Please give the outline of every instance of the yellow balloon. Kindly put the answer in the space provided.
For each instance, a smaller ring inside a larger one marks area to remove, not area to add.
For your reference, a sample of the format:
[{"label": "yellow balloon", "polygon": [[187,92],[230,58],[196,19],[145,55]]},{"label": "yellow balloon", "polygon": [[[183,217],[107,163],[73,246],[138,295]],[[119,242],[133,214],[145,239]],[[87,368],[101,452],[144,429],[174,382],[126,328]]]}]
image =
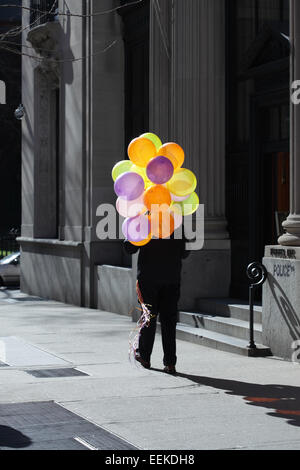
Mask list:
[{"label": "yellow balloon", "polygon": [[126,172],[131,171],[132,166],[133,166],[131,161],[129,160],[123,160],[117,163],[116,163],[112,170],[112,176],[114,183],[118,177],[122,174]]},{"label": "yellow balloon", "polygon": [[183,197],[189,195],[194,192],[197,186],[197,181],[196,177],[193,172],[187,169],[181,168],[174,172],[174,174],[170,181],[167,183],[167,187],[171,193],[177,196]]},{"label": "yellow balloon", "polygon": [[140,137],[146,138],[150,140],[155,146],[158,151],[161,146],[162,146],[162,142],[159,137],[156,134],[149,132],[146,133],[141,135]]},{"label": "yellow balloon", "polygon": [[149,179],[147,176],[146,172],[146,168],[140,167],[136,165],[132,165],[131,170],[131,171],[136,173],[140,175],[144,179],[145,185],[146,190],[149,186],[153,184]]},{"label": "yellow balloon", "polygon": [[187,216],[192,214],[197,211],[197,210],[199,206],[199,198],[195,191],[193,192],[189,198],[179,203],[181,207],[183,216]]},{"label": "yellow balloon", "polygon": [[145,190],[149,189],[151,187],[155,186],[155,184],[149,180],[145,181]]}]

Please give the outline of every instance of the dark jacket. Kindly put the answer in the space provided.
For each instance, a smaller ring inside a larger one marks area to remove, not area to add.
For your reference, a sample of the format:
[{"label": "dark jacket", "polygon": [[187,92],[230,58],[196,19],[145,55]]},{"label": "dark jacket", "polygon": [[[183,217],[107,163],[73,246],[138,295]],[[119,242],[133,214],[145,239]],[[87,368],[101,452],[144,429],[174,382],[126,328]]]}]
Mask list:
[{"label": "dark jacket", "polygon": [[153,239],[146,245],[142,247],[136,247],[126,240],[124,242],[124,247],[129,254],[133,254],[139,251],[137,271],[137,276],[138,280],[152,281],[156,283],[173,284],[179,284],[182,264],[182,259],[187,257],[189,253],[185,248],[186,239],[177,240],[171,237],[170,239]]}]

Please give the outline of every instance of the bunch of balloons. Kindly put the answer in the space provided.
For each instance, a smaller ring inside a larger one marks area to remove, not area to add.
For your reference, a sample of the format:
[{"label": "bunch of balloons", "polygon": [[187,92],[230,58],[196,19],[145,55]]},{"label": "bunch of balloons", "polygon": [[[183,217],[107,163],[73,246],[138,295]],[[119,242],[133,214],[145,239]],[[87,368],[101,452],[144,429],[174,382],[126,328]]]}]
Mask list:
[{"label": "bunch of balloons", "polygon": [[133,244],[137,246],[146,245],[153,238],[168,238],[183,223],[183,217],[196,212],[199,206],[199,198],[195,191],[197,184],[197,179],[193,172],[182,167],[185,157],[184,151],[177,143],[171,142],[163,145],[159,137],[152,133],[148,132],[130,142],[128,149],[129,160],[120,161],[113,167],[112,174],[115,192],[118,197],[116,207],[119,214],[125,218],[122,228],[124,236]]}]

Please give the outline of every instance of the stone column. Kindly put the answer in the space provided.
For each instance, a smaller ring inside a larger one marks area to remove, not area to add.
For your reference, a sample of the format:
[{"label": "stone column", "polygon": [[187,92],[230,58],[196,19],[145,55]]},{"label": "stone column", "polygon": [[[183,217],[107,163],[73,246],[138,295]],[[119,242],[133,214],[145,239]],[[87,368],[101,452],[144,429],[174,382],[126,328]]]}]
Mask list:
[{"label": "stone column", "polygon": [[228,238],[225,215],[225,2],[221,0],[177,0],[174,5],[173,19],[174,29],[172,40],[172,70],[171,131],[172,137],[182,144],[186,153],[186,165],[194,171],[198,179],[198,190],[201,203],[205,204],[206,234],[206,239],[224,240]]},{"label": "stone column", "polygon": [[164,141],[173,140],[182,145],[186,154],[186,166],[194,171],[198,179],[198,190],[201,202],[205,206],[206,228],[206,239],[224,240],[228,239],[225,215],[225,4],[223,0],[173,0],[156,5],[159,2],[151,2],[150,55],[150,127],[160,135]]},{"label": "stone column", "polygon": [[[283,224],[286,233],[278,239],[279,245],[290,246],[300,246],[300,131],[300,105],[291,104],[290,122],[291,126],[290,141],[290,164],[291,168],[290,173],[290,215]],[[300,3],[296,0],[290,0],[290,29],[291,51],[291,81],[300,80]]]}]

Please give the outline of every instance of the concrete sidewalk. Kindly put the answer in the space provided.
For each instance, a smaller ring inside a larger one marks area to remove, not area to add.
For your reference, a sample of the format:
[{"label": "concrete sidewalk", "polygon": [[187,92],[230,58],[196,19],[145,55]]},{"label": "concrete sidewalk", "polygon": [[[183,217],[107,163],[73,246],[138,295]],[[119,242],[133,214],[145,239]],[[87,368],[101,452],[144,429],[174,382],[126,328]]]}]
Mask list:
[{"label": "concrete sidewalk", "polygon": [[[156,369],[148,371],[128,361],[129,335],[136,325],[129,318],[106,312],[82,308],[25,296],[16,291],[0,290],[0,360],[4,363],[0,369],[0,404],[54,402],[84,419],[99,426],[141,449],[193,450],[200,449],[300,449],[300,366],[273,358],[251,358],[218,351],[178,340],[178,376],[172,377],[161,372],[162,366],[161,337],[157,336],[151,365]],[[88,375],[48,377],[28,374],[30,370],[48,371],[54,369],[68,370],[74,368]],[[39,426],[43,427],[43,413],[39,418]],[[14,430],[18,432],[18,422],[15,418]],[[0,429],[3,417],[0,410]]]}]

